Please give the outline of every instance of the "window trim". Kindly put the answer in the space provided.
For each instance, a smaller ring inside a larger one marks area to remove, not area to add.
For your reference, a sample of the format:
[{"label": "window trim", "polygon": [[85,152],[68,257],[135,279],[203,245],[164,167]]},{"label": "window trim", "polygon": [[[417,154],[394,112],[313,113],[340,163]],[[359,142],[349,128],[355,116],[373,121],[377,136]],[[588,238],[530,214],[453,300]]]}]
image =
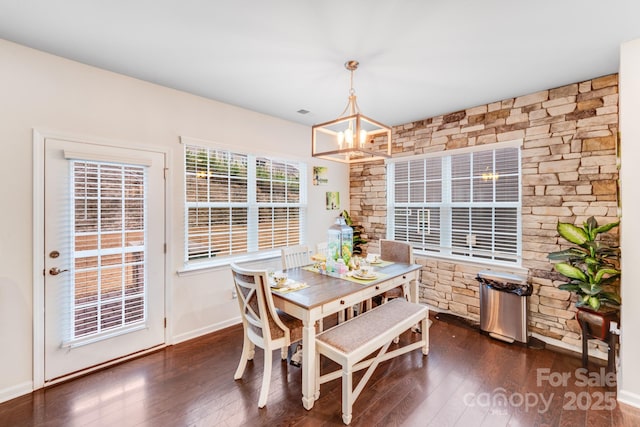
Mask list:
[{"label": "window trim", "polygon": [[[264,158],[278,162],[297,163],[300,172],[299,184],[300,188],[299,199],[298,203],[266,202],[260,202],[251,199],[239,204],[235,202],[227,203],[226,206],[245,206],[249,216],[254,209],[256,213],[260,207],[277,207],[281,205],[285,207],[300,207],[300,244],[305,244],[307,239],[308,191],[307,179],[308,167],[307,163],[301,159],[288,156],[274,155],[258,150],[250,150],[220,143],[189,137],[180,137],[180,144],[187,146],[194,146],[214,150],[228,151],[232,153],[246,155],[249,163],[259,158]],[[281,256],[280,248],[271,248],[248,252],[239,253],[201,260],[188,260],[187,234],[188,230],[188,209],[186,199],[186,168],[184,154],[181,154],[181,174],[183,181],[182,199],[183,219],[183,243],[182,260],[183,266],[177,272],[179,276],[202,273],[222,269],[233,263],[272,259]],[[248,174],[248,181],[255,183],[255,167],[249,167]],[[255,189],[249,186],[247,194],[248,198],[255,196]],[[254,239],[257,243],[257,236],[252,236],[250,232],[247,239],[248,246]]]},{"label": "window trim", "polygon": [[[523,139],[518,139],[507,141],[449,150],[397,157],[384,160],[387,168],[386,180],[387,190],[387,220],[386,239],[393,239],[395,234],[394,212],[395,208],[395,163],[406,162],[431,158],[446,157],[450,158],[455,155],[508,148],[517,148],[522,151]],[[486,265],[498,265],[517,268],[522,266],[522,159],[520,155],[518,159],[519,183],[519,195],[517,203],[516,234],[516,253],[511,256],[516,260],[512,262],[490,259],[477,258],[461,255],[456,255],[451,252],[455,250],[451,244],[447,247],[440,245],[438,252],[414,249],[414,254],[421,256],[436,258],[448,261],[463,262]],[[447,206],[451,209],[461,202],[452,203],[448,194],[449,202],[425,203],[416,204],[417,207],[426,207],[433,204],[439,207]],[[450,242],[451,230],[451,222],[445,226],[441,225],[441,231],[445,236],[449,235],[448,241]],[[497,206],[492,202],[471,203],[476,207],[481,207],[485,205],[492,207]],[[445,189],[451,186],[443,186],[443,199]],[[444,171],[440,175],[445,180]],[[441,244],[443,240],[442,234],[440,240]]]}]

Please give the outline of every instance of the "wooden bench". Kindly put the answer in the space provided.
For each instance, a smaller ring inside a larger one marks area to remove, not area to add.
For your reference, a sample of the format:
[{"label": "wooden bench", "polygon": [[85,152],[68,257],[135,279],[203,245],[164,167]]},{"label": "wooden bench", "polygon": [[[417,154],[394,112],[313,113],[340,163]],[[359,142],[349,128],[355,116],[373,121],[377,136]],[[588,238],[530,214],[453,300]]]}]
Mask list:
[{"label": "wooden bench", "polygon": [[[343,422],[348,425],[351,421],[353,404],[358,397],[377,366],[381,362],[421,347],[424,355],[428,355],[428,308],[399,298],[384,304],[336,326],[316,336],[316,399],[320,394],[320,384],[342,377],[342,414]],[[403,346],[387,352],[395,337],[419,323],[421,323],[422,336],[420,341]],[[341,365],[343,368],[320,376],[320,355],[324,355]],[[356,371],[369,367],[354,389],[352,385],[352,374]],[[375,357],[362,360],[376,351]]]}]

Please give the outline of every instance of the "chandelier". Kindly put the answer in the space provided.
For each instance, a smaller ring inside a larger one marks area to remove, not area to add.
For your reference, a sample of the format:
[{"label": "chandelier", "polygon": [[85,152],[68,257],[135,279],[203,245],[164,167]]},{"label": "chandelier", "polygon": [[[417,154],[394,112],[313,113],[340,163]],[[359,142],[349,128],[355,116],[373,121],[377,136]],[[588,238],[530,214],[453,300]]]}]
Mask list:
[{"label": "chandelier", "polygon": [[355,163],[382,159],[391,157],[391,128],[361,114],[356,99],[355,91],[353,87],[353,78],[354,72],[358,67],[359,63],[353,59],[345,63],[345,68],[351,72],[349,98],[347,106],[337,119],[312,126],[312,156],[345,163]]}]

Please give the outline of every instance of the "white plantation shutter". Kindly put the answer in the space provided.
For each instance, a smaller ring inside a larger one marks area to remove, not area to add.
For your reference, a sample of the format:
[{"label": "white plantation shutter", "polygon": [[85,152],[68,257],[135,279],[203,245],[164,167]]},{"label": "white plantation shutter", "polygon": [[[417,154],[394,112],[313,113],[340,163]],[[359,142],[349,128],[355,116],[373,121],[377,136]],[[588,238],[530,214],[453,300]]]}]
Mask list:
[{"label": "white plantation shutter", "polygon": [[202,259],[247,252],[248,244],[248,156],[225,151],[199,147],[185,146],[185,184],[187,239],[185,247],[187,260]]},{"label": "white plantation shutter", "polygon": [[187,262],[250,253],[268,249],[273,249],[304,242],[304,224],[306,208],[306,198],[304,182],[305,169],[303,164],[217,149],[185,144],[185,205],[186,227],[185,258]]},{"label": "white plantation shutter", "polygon": [[256,179],[256,185],[258,213],[258,249],[275,248],[299,244],[301,240],[300,177],[299,166],[290,163],[263,158],[257,158]]},{"label": "white plantation shutter", "polygon": [[146,285],[146,204],[145,199],[147,180],[145,167],[139,166],[87,161],[71,161],[73,179],[72,204],[72,218],[74,262],[72,279],[71,324],[68,341],[86,340],[143,325],[146,319],[145,291]]},{"label": "white plantation shutter", "polygon": [[429,248],[434,249],[440,247],[440,211],[442,200],[442,167],[440,158],[428,159],[424,159],[395,163],[395,205],[393,209],[393,216],[394,232],[393,239],[410,242],[414,247],[425,249]]},{"label": "white plantation shutter", "polygon": [[389,196],[389,238],[410,242],[416,250],[455,257],[460,257],[509,263],[519,263],[521,257],[520,208],[520,145],[502,143],[499,148],[490,149],[460,150],[448,155],[444,153],[407,160],[399,160],[388,163],[388,187],[393,189]]}]

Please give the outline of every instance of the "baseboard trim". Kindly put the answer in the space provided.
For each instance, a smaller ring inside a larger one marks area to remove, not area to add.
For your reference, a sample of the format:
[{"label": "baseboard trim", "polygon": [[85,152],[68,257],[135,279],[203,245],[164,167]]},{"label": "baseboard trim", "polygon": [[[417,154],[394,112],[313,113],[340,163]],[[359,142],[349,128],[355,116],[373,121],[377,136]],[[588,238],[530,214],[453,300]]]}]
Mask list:
[{"label": "baseboard trim", "polygon": [[19,384],[0,390],[0,403],[2,403],[32,392],[33,390],[33,382],[29,381]]},{"label": "baseboard trim", "polygon": [[[582,348],[568,344],[562,341],[549,337],[533,332],[531,336],[536,338],[552,346],[575,353],[581,356],[582,352]],[[589,356],[606,361],[608,357],[607,353],[600,351],[596,348],[589,348]]]},{"label": "baseboard trim", "polygon": [[624,390],[618,390],[617,395],[617,400],[622,403],[640,409],[640,395]]},{"label": "baseboard trim", "polygon": [[241,323],[241,317],[237,315],[237,317],[201,328],[178,335],[174,336],[172,342],[176,344],[196,338],[210,333],[218,331],[237,324]]}]

